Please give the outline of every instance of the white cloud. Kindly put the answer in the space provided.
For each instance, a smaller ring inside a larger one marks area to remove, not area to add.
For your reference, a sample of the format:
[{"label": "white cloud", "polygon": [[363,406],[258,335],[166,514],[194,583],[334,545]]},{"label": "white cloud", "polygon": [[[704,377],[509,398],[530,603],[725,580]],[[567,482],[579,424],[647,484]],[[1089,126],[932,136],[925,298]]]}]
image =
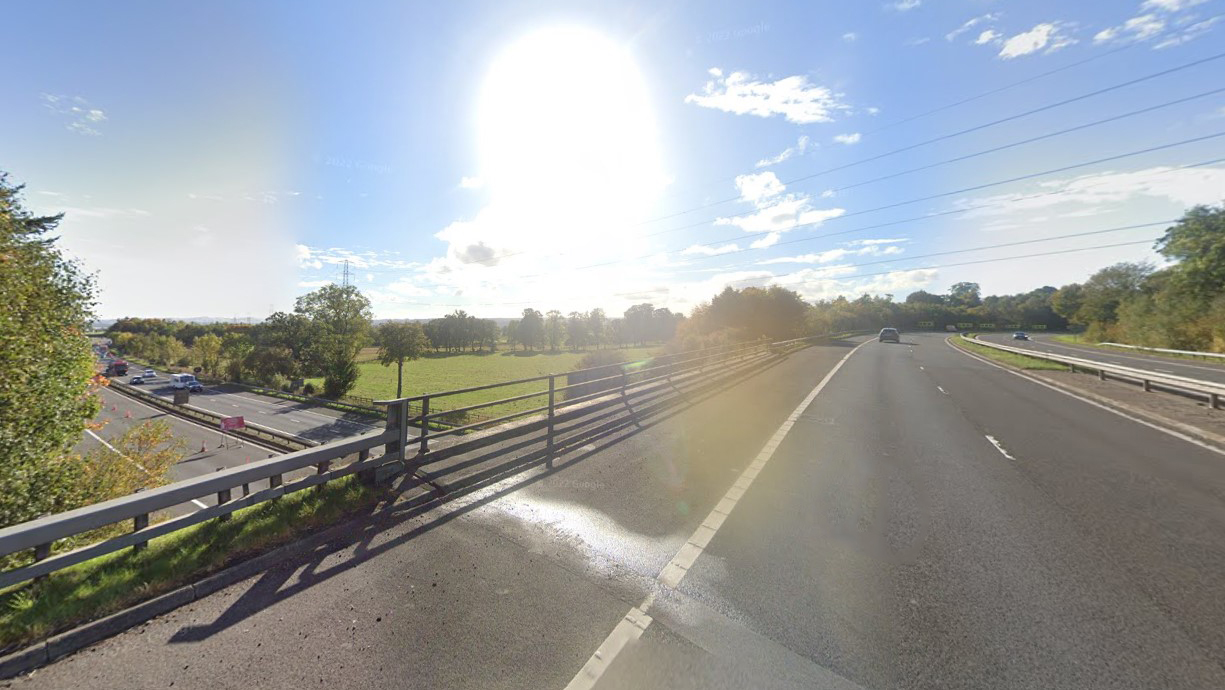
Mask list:
[{"label": "white cloud", "polygon": [[750,248],[757,249],[767,248],[777,243],[781,237],[780,232],[770,232],[761,238],[752,242]]},{"label": "white cloud", "polygon": [[858,143],[861,139],[861,134],[857,132],[852,133],[836,135],[832,139],[836,142],[847,145],[852,145]]},{"label": "white cloud", "polygon": [[325,279],[320,280],[306,280],[298,282],[298,287],[303,288],[317,288],[333,284],[333,281]]},{"label": "white cloud", "polygon": [[907,11],[921,6],[922,0],[898,0],[890,4],[889,6],[898,11]]},{"label": "white cloud", "polygon": [[878,107],[867,107],[866,110],[867,114],[871,115],[875,115],[879,114],[880,110]]},{"label": "white cloud", "polygon": [[66,128],[79,134],[90,136],[98,136],[102,133],[92,125],[108,120],[103,109],[92,107],[84,97],[76,96],[72,97],[42,93],[41,98],[45,107],[55,114],[69,119]]},{"label": "white cloud", "polygon": [[[1184,10],[1202,4],[1203,0],[1148,0],[1141,5],[1141,13],[1118,25],[1105,28],[1095,34],[1093,41],[1098,44],[1113,42],[1139,42],[1161,36],[1165,37],[1152,47],[1160,49],[1184,43],[1194,39],[1205,33],[1222,18],[1218,15],[1196,23],[1194,15],[1177,16]],[[1171,25],[1178,27],[1171,31]]]},{"label": "white cloud", "polygon": [[67,217],[76,216],[92,218],[103,218],[146,217],[152,215],[149,211],[136,208],[127,208],[127,209],[103,207],[65,207],[60,209]]},{"label": "white cloud", "polygon": [[1208,0],[1145,0],[1142,4],[1142,9],[1147,9],[1160,10],[1170,12],[1175,12],[1202,4]]},{"label": "white cloud", "polygon": [[865,239],[855,240],[847,242],[848,245],[855,246],[882,245],[883,244],[899,244],[909,242],[909,238],[878,238],[876,239]]},{"label": "white cloud", "polygon": [[680,252],[685,255],[696,255],[715,256],[737,251],[739,251],[739,246],[734,243],[713,247],[706,245],[693,245]]},{"label": "white cloud", "polygon": [[1220,203],[1225,195],[1225,167],[1176,168],[1167,166],[1159,166],[1131,172],[1106,172],[1059,180],[1048,181],[1037,185],[1036,191],[998,195],[958,201],[958,206],[987,206],[967,212],[964,217],[1017,216],[1016,221],[1033,221],[1032,214],[1039,211],[1053,210],[1064,216],[1082,211],[1084,207],[1108,206],[1118,208],[1127,202],[1158,199],[1182,208],[1194,205]]},{"label": "white cloud", "polygon": [[829,263],[853,256],[888,256],[900,254],[904,252],[903,248],[895,245],[868,244],[855,249],[837,248],[821,252],[804,254],[796,256],[772,258],[757,263],[761,265],[766,265],[784,263]]},{"label": "white cloud", "polygon": [[1223,17],[1218,15],[1191,25],[1175,33],[1160,41],[1153,46],[1154,51],[1182,44],[1193,40],[1206,33],[1214,26],[1222,21]]},{"label": "white cloud", "polygon": [[752,203],[760,208],[763,201],[779,195],[786,189],[773,172],[768,171],[763,173],[739,175],[735,178],[735,184],[743,200]]},{"label": "white cloud", "polygon": [[787,195],[772,205],[762,206],[754,213],[733,217],[717,218],[714,224],[734,226],[751,233],[786,232],[798,226],[818,225],[827,220],[841,216],[845,213],[845,209],[838,208],[826,209],[810,209],[808,197]]},{"label": "white cloud", "polygon": [[1028,31],[1012,36],[1005,41],[999,53],[1000,58],[1011,59],[1041,51],[1048,54],[1072,44],[1077,41],[1066,34],[1067,25],[1061,22],[1045,22],[1037,25]]},{"label": "white cloud", "polygon": [[803,75],[790,76],[771,82],[755,80],[748,72],[736,71],[724,77],[712,73],[714,79],[706,84],[701,94],[688,94],[684,102],[741,115],[748,114],[766,118],[780,114],[788,121],[798,124],[808,124],[833,121],[834,115],[849,110],[843,95],[823,86],[812,85]]},{"label": "white cloud", "polygon": [[464,189],[479,189],[484,186],[484,182],[480,177],[474,176],[462,176],[459,186]]},{"label": "white cloud", "polygon": [[714,77],[722,77],[723,73],[721,69],[716,67],[711,67],[713,68],[708,69],[708,74]]},{"label": "white cloud", "polygon": [[994,43],[1002,40],[1002,34],[992,29],[988,29],[981,33],[974,42],[977,45],[982,45],[990,43]]},{"label": "white cloud", "polygon": [[903,45],[908,46],[917,46],[925,44],[931,41],[930,37],[914,37],[906,40]]},{"label": "white cloud", "polygon": [[847,32],[842,35],[842,39],[846,42],[852,42],[856,41],[858,37],[855,32]]},{"label": "white cloud", "polygon": [[946,40],[951,42],[955,40],[961,35],[969,31],[976,26],[982,24],[996,21],[999,17],[999,13],[989,13],[968,20],[958,27],[945,35]]},{"label": "white cloud", "polygon": [[798,139],[796,145],[785,149],[777,155],[771,158],[759,160],[755,165],[756,168],[766,167],[780,163],[796,155],[803,155],[807,150],[811,141],[807,135],[801,135]]}]

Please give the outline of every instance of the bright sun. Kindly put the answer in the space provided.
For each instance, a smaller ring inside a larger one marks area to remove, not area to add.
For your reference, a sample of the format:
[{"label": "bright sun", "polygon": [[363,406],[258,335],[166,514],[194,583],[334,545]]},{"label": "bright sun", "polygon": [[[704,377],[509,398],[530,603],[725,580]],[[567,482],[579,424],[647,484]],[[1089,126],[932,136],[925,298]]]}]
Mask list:
[{"label": "bright sun", "polygon": [[643,79],[626,49],[596,32],[579,28],[549,28],[529,34],[506,49],[492,65],[482,89],[478,123],[482,176],[491,190],[490,210],[500,216],[507,234],[527,236],[501,238],[516,244],[541,242],[555,247],[591,239],[609,240],[608,232],[622,236],[650,205],[664,184],[654,123]]}]

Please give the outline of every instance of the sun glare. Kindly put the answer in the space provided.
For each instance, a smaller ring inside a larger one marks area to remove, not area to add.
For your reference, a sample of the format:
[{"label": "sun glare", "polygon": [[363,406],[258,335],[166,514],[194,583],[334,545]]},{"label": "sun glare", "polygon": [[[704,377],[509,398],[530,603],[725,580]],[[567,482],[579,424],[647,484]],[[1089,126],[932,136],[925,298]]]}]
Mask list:
[{"label": "sun glare", "polygon": [[650,205],[664,184],[654,122],[642,76],[626,49],[594,31],[578,28],[549,28],[529,34],[507,48],[493,64],[484,82],[478,121],[482,176],[491,188],[491,209],[505,221],[506,239],[516,244],[541,242],[555,246],[609,239],[608,232],[623,236]]}]

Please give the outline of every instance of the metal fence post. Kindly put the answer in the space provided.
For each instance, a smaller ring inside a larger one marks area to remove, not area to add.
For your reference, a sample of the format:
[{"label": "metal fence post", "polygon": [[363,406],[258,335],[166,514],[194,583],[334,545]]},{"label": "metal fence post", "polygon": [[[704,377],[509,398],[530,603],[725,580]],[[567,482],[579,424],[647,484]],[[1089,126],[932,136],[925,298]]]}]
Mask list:
[{"label": "metal fence post", "polygon": [[423,455],[428,453],[428,438],[429,428],[428,417],[430,413],[430,399],[428,394],[422,398],[422,409],[421,428],[420,443],[418,455]]},{"label": "metal fence post", "polygon": [[[133,531],[138,532],[148,527],[149,523],[149,513],[138,515],[133,518]],[[133,545],[133,551],[138,553],[146,549],[148,545],[148,541],[142,541]]]},{"label": "metal fence post", "polygon": [[[217,492],[217,500],[219,506],[230,501],[231,499],[231,489],[227,488]],[[228,521],[232,515],[231,513],[227,513],[218,517],[222,521]],[[224,470],[224,466],[216,469],[216,472],[220,472]]]},{"label": "metal fence post", "polygon": [[1210,393],[1210,404],[1213,409],[1225,409],[1225,397],[1217,393]]},{"label": "metal fence post", "polygon": [[549,374],[548,406],[547,437],[547,452],[551,462],[554,446],[554,428],[555,406],[555,374]]},{"label": "metal fence post", "polygon": [[[331,463],[330,461],[323,461],[316,465],[316,475],[322,475],[329,471]],[[320,492],[323,490],[325,482],[321,482],[314,487],[315,492]],[[368,452],[367,450],[362,452]]]}]

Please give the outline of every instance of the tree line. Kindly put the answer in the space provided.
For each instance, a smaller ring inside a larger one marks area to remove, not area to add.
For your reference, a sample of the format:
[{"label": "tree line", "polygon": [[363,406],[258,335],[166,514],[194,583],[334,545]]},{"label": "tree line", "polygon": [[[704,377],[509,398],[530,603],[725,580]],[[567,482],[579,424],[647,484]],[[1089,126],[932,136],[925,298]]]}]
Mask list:
[{"label": "tree line", "polygon": [[1193,207],[1157,241],[1156,250],[1171,263],[1159,269],[1150,263],[1120,263],[1099,270],[1086,281],[1063,286],[1052,296],[1053,308],[1075,327],[1083,329],[1087,339],[1147,346],[1198,351],[1225,352],[1225,205]]},{"label": "tree line", "polygon": [[544,313],[532,308],[524,309],[520,318],[509,321],[503,332],[507,345],[525,350],[542,350],[546,348],[555,352],[563,348],[578,351],[590,348],[642,346],[652,342],[666,342],[674,337],[679,325],[685,318],[683,314],[675,313],[666,308],[657,308],[648,302],[628,307],[621,318],[608,318],[601,307],[585,312],[573,311],[565,315],[555,309]]}]

